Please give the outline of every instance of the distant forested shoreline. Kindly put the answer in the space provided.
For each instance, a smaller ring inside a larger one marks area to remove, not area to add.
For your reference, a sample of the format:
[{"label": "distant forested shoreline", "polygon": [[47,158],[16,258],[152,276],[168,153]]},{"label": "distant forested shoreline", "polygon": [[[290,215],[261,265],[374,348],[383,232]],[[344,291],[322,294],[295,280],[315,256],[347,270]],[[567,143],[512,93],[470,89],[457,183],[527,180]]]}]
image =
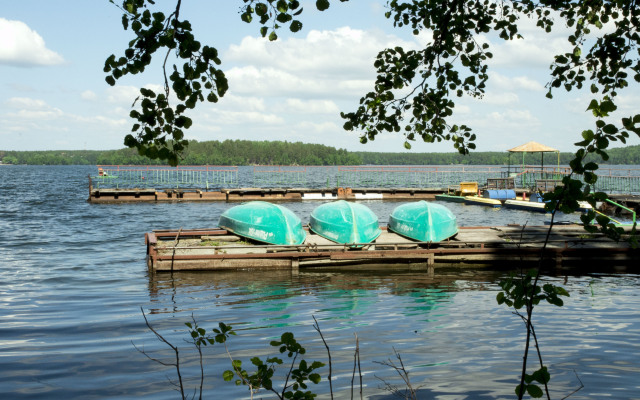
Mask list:
[{"label": "distant forested shoreline", "polygon": [[[508,152],[474,152],[466,156],[456,153],[418,153],[406,152],[396,153],[374,152],[354,152],[323,145],[298,142],[232,140],[199,142],[193,141],[185,152],[180,165],[367,165],[493,165],[522,164],[522,153],[513,153],[510,158]],[[17,151],[8,151],[0,150],[0,161],[5,164],[54,165],[158,165],[163,163],[139,155],[135,149],[126,148],[106,151],[87,150]],[[598,160],[599,164],[640,165],[640,145],[608,149],[609,159],[606,163]],[[540,164],[540,153],[527,153],[524,160],[525,164]],[[546,153],[544,157],[545,165],[554,165],[558,162],[556,153]],[[566,165],[574,157],[573,153],[563,152],[560,156],[560,164]]]}]

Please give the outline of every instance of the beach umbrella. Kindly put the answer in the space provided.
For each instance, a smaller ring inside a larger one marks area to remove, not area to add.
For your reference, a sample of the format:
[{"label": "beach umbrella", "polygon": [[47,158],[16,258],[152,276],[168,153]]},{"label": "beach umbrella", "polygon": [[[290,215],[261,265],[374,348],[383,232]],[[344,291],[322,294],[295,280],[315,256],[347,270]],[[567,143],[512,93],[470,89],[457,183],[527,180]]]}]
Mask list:
[{"label": "beach umbrella", "polygon": [[[509,153],[523,153],[523,160],[522,162],[524,166],[525,153],[541,153],[541,178],[544,165],[544,152],[553,152],[557,153],[558,157],[558,166],[559,164],[559,150],[550,147],[539,143],[534,141],[529,142],[524,144],[513,148],[508,150]],[[510,156],[509,158],[509,167],[510,165]]]}]

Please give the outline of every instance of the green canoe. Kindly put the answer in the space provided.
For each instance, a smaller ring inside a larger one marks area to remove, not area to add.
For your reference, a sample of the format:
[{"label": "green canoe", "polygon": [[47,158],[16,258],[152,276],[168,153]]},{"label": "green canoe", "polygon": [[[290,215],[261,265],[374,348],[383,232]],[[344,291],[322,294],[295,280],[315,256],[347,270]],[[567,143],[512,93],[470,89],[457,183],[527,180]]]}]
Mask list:
[{"label": "green canoe", "polygon": [[280,245],[297,245],[303,243],[307,234],[302,227],[301,220],[290,210],[282,206],[262,201],[253,201],[230,208],[221,215],[219,221],[219,226],[240,236],[266,243]]},{"label": "green canoe", "polygon": [[446,239],[454,235],[458,232],[457,221],[456,216],[446,207],[439,204],[423,201],[419,201],[401,205],[395,208],[390,217],[389,222],[388,229],[401,235],[412,239],[424,242],[438,242]]},{"label": "green canoe", "polygon": [[435,196],[435,200],[460,203],[464,203],[466,198],[465,196],[461,196],[445,194],[439,194]]},{"label": "green canoe", "polygon": [[319,235],[334,242],[347,244],[354,243],[369,243],[376,239],[381,233],[378,221],[378,217],[367,207],[361,204],[341,200],[323,204],[313,210],[310,217],[310,229]]}]

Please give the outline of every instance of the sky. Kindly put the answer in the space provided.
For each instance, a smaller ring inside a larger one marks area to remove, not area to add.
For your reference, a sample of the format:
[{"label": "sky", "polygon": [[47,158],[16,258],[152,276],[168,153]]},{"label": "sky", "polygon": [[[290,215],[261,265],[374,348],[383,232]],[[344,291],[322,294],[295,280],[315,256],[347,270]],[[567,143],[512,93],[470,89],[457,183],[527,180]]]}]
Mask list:
[{"label": "sky", "polygon": [[[365,145],[359,142],[360,132],[344,132],[340,111],[355,111],[362,96],[373,89],[375,74],[373,63],[378,52],[388,47],[421,48],[431,39],[428,31],[415,36],[406,28],[396,28],[384,16],[386,1],[354,0],[347,2],[332,1],[330,9],[322,13],[315,10],[315,1],[303,0],[302,30],[295,34],[280,29],[278,41],[271,42],[260,37],[258,24],[246,24],[240,20],[241,0],[184,0],[180,16],[191,21],[196,39],[218,49],[231,89],[218,103],[202,103],[189,115],[194,122],[185,137],[200,141],[229,139],[301,141],[357,151],[416,152],[455,152],[451,143],[412,142],[412,150],[404,150],[402,134],[382,134]],[[124,77],[112,88],[104,81],[103,62],[111,54],[121,57],[133,32],[122,30],[120,10],[107,0],[22,0],[3,3],[0,9],[0,150],[105,150],[122,148],[124,136],[129,133],[133,122],[128,116],[140,87],[160,88],[163,82],[160,63],[153,63],[144,74]],[[566,40],[568,31],[560,26],[550,34],[545,34],[531,21],[524,18],[521,32],[525,39],[506,42],[494,36],[484,36],[479,39],[490,43],[494,57],[489,64],[490,79],[483,99],[457,98],[452,122],[473,127],[478,151],[503,151],[533,140],[563,151],[573,151],[582,131],[593,127],[595,121],[586,108],[592,96],[587,90],[569,92],[555,91],[553,101],[545,97],[552,57],[570,48]],[[630,87],[619,96],[617,117],[637,114],[640,98],[639,85],[631,80]],[[156,0],[168,10],[175,0]],[[626,144],[639,145],[640,140],[634,136]]]}]

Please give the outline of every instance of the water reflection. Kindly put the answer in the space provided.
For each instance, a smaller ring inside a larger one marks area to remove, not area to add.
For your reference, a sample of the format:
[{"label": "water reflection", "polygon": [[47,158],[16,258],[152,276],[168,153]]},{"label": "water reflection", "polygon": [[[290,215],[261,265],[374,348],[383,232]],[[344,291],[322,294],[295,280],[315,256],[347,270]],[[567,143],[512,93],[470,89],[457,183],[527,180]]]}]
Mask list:
[{"label": "water reflection", "polygon": [[[149,294],[152,304],[167,304],[168,296],[183,308],[153,308],[157,315],[180,315],[199,308],[191,304],[190,297],[206,304],[197,311],[207,320],[230,322],[239,329],[240,335],[234,339],[242,355],[269,354],[268,341],[289,330],[309,348],[309,359],[324,359],[323,348],[316,333],[311,329],[312,315],[316,317],[332,349],[334,373],[338,380],[334,387],[341,397],[349,395],[356,333],[360,342],[361,357],[365,366],[365,393],[375,399],[391,399],[381,388],[384,381],[400,384],[394,371],[376,362],[393,359],[393,348],[399,351],[415,385],[421,387],[417,393],[426,398],[481,399],[501,398],[512,393],[517,382],[524,335],[523,323],[506,308],[498,306],[495,301],[499,273],[479,270],[462,272],[453,270],[432,276],[413,270],[350,272],[331,270],[302,270],[294,275],[291,271],[198,273],[156,274],[149,278]],[[631,398],[640,388],[631,382],[640,369],[640,323],[635,316],[634,306],[620,306],[620,296],[627,296],[640,285],[640,277],[635,275],[593,275],[587,277],[569,275],[556,277],[545,276],[544,281],[565,285],[572,294],[562,309],[541,303],[537,310],[538,324],[537,330],[546,362],[553,376],[552,398],[562,398],[579,386],[578,377],[589,384],[571,398],[594,399],[603,396],[597,385],[615,384],[613,392],[607,391],[609,398]]]}]

